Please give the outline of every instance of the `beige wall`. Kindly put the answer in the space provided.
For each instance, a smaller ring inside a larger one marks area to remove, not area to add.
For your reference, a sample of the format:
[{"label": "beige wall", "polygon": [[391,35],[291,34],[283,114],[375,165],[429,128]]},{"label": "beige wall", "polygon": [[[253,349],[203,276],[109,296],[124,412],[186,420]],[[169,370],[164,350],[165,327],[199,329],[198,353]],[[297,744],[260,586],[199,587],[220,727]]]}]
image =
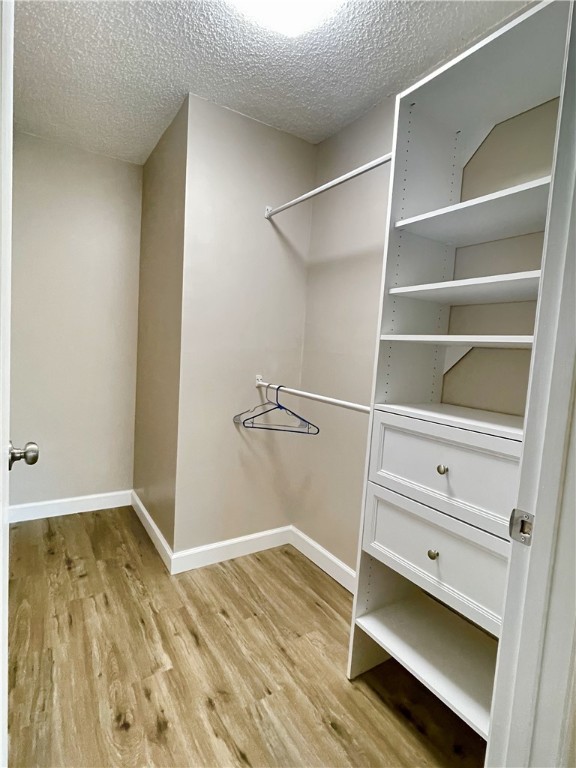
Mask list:
[{"label": "beige wall", "polygon": [[303,141],[205,101],[190,96],[188,166],[178,452],[175,549],[180,550],[288,524],[294,505],[294,493],[302,481],[293,470],[294,454],[304,438],[284,433],[238,429],[232,422],[233,415],[260,402],[254,383],[257,372],[274,381],[299,382],[304,325],[306,273],[305,256],[308,248],[311,208],[303,205],[278,216],[274,224],[264,219],[265,205],[283,203],[312,187],[315,148]]},{"label": "beige wall", "polygon": [[132,481],[141,183],[141,167],[18,133],[14,145],[13,295],[12,346],[12,440],[19,446],[32,439],[39,443],[42,457],[34,468],[16,465],[11,474],[11,504],[26,503],[130,489]]},{"label": "beige wall", "polygon": [[558,110],[558,99],[554,99],[495,126],[465,167],[462,180],[461,201],[467,200],[550,174],[552,163],[555,133]]},{"label": "beige wall", "polygon": [[[290,398],[285,401],[321,426],[319,438],[239,429],[232,424],[233,415],[256,404],[260,398],[254,387],[254,374],[261,373],[266,379],[367,403],[370,398],[388,186],[388,168],[382,168],[267,222],[263,216],[265,204],[278,204],[390,150],[392,137],[393,99],[386,102],[318,148],[203,100],[190,97],[189,112],[179,405],[174,539],[166,536],[177,551],[293,523],[353,567],[356,553],[368,421],[366,416]],[[141,325],[147,313],[141,300]]]},{"label": "beige wall", "polygon": [[[312,231],[306,301],[306,324],[303,356],[302,385],[304,389],[369,405],[371,393],[388,193],[389,166],[384,166],[319,196],[313,203]],[[301,438],[299,477],[302,488],[291,519],[296,526],[350,566],[355,567],[361,507],[368,422],[368,415],[301,400],[296,407],[322,429],[318,438]],[[389,99],[333,137],[318,146],[317,184],[322,183],[390,151],[392,142],[394,99]]]},{"label": "beige wall", "polygon": [[138,370],[136,404],[134,473],[134,488],[170,545],[174,544],[174,533],[180,366],[186,169],[187,153],[188,109],[186,102],[166,131],[144,166],[142,203],[142,222],[138,343]]},{"label": "beige wall", "polygon": [[[232,424],[233,415],[258,403],[263,395],[254,389],[255,373],[269,380],[369,404],[372,379],[388,187],[388,168],[381,168],[266,222],[263,215],[265,206],[282,203],[321,183],[391,150],[394,104],[390,98],[336,136],[316,147],[193,96],[189,100],[184,256],[182,282],[171,285],[175,313],[182,311],[178,413],[171,416],[178,427],[178,450],[169,454],[177,459],[174,534],[171,538],[172,501],[163,517],[155,516],[175,552],[292,523],[351,566],[355,566],[368,422],[367,416],[288,397],[284,401],[321,426],[318,438],[271,432],[242,430]],[[147,310],[142,285],[140,326],[153,311],[163,312],[156,297]],[[146,247],[147,207],[144,203],[143,260]],[[144,176],[144,200],[147,196],[148,165]],[[174,401],[173,387],[163,406]],[[169,335],[177,349],[178,332]]]}]

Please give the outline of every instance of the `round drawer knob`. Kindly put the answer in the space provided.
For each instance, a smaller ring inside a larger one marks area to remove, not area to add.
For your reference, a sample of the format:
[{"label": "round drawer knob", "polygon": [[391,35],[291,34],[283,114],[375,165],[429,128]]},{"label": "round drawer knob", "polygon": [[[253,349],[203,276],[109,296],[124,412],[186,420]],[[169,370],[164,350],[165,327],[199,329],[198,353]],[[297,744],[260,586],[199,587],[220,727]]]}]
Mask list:
[{"label": "round drawer knob", "polygon": [[427,553],[429,559],[434,560],[438,559],[439,555],[439,551],[430,549]]},{"label": "round drawer knob", "polygon": [[447,474],[449,470],[448,466],[441,464],[439,464],[436,469],[438,473],[438,474],[443,475]]}]

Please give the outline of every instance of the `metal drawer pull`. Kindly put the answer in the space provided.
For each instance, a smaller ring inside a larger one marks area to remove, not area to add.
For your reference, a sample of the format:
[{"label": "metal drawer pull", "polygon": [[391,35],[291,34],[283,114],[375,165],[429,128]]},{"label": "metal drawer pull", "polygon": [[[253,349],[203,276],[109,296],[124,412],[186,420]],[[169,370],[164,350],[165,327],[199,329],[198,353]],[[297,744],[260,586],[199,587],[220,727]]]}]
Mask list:
[{"label": "metal drawer pull", "polygon": [[441,464],[439,464],[436,469],[438,473],[438,474],[443,475],[447,474],[449,470],[448,466]]},{"label": "metal drawer pull", "polygon": [[439,556],[439,552],[436,550],[429,549],[427,553],[428,557],[432,560],[436,560]]}]

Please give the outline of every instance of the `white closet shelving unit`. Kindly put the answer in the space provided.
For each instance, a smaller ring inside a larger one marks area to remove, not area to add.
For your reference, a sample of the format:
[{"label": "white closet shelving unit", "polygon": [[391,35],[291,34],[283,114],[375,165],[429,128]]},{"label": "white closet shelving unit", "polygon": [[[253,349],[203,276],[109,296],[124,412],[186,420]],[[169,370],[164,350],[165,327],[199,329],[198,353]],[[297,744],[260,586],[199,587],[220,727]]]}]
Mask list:
[{"label": "white closet shelving unit", "polygon": [[458,333],[451,330],[453,309],[479,304],[506,305],[537,300],[542,270],[528,264],[523,270],[455,279],[458,249],[545,231],[551,175],[524,176],[474,199],[460,200],[464,168],[495,126],[560,96],[570,4],[550,1],[532,9],[398,97],[377,359],[373,391],[368,460],[348,672],[351,679],[393,655],[482,736],[488,739],[492,695],[510,546],[507,523],[516,501],[524,417],[442,402],[444,374],[459,358],[453,347],[493,349],[509,355],[531,349],[538,327],[522,333],[504,323],[499,333]]}]

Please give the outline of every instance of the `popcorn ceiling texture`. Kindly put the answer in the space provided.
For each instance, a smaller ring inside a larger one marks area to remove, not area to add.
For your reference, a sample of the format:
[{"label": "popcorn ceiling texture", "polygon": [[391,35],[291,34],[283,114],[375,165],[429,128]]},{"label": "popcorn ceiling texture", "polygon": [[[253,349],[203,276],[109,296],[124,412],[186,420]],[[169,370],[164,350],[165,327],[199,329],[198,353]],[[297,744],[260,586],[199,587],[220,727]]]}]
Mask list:
[{"label": "popcorn ceiling texture", "polygon": [[460,52],[527,3],[520,1],[417,2],[410,0],[349,0],[325,26],[294,39],[260,29],[221,0],[155,1],[50,2],[16,2],[15,75],[15,118],[17,130],[65,142],[88,150],[143,164],[189,92],[316,143],[338,131],[386,96],[397,93],[442,62]]}]

